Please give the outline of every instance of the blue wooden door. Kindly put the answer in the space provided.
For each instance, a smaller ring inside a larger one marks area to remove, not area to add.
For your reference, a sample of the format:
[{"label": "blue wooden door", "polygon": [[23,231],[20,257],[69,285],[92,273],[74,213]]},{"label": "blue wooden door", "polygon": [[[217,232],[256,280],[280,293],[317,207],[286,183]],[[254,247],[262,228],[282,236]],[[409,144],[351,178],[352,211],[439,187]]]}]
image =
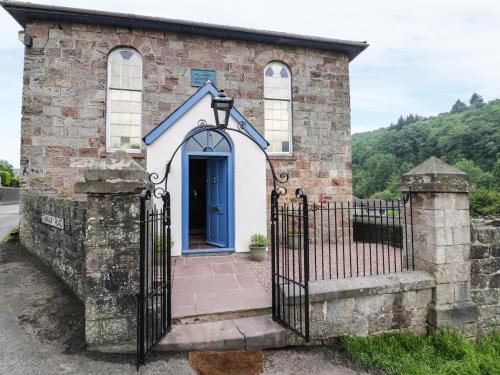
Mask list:
[{"label": "blue wooden door", "polygon": [[211,158],[207,160],[207,243],[221,247],[227,247],[228,241],[228,219],[227,198],[228,194],[227,187],[227,157],[221,157],[219,158]]}]

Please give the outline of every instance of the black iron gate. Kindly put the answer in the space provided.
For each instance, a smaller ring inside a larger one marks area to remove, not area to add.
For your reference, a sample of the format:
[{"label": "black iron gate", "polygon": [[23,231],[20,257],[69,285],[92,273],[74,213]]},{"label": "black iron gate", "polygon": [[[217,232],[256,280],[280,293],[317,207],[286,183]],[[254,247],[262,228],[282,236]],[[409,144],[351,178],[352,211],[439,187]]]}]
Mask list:
[{"label": "black iron gate", "polygon": [[309,342],[309,292],[308,288],[309,280],[309,252],[308,205],[306,193],[301,189],[296,189],[296,196],[299,201],[297,205],[285,204],[280,207],[278,201],[280,193],[274,189],[271,196],[271,237],[272,259],[272,310],[273,318],[305,339]]},{"label": "black iron gate", "polygon": [[162,192],[161,197],[163,204],[159,210],[151,200],[152,194],[149,189],[143,189],[140,194],[140,238],[139,271],[139,286],[137,320],[137,368],[143,364],[155,345],[171,330],[171,241],[170,196],[168,192]]}]

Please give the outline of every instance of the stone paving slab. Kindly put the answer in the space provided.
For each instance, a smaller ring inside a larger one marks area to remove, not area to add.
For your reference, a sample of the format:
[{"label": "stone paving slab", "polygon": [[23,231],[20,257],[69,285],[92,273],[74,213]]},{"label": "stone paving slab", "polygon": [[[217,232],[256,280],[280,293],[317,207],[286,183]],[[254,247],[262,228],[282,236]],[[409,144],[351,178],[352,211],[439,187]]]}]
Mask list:
[{"label": "stone paving slab", "polygon": [[201,315],[235,313],[269,309],[271,305],[271,297],[258,280],[254,271],[237,255],[227,255],[223,256],[195,256],[175,258],[172,294],[172,319],[179,319]]},{"label": "stone paving slab", "polygon": [[277,323],[273,321],[270,315],[262,315],[245,318],[195,324],[183,324],[173,325],[172,330],[159,344],[155,350],[162,351],[187,351],[191,350],[206,351],[217,351],[259,349],[282,347],[288,346],[289,331]]}]

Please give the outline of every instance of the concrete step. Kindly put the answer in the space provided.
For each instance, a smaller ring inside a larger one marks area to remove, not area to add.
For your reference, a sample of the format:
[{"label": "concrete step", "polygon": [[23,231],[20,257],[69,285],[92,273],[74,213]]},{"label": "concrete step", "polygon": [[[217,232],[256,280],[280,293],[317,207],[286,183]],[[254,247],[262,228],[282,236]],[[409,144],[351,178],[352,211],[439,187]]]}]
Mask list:
[{"label": "concrete step", "polygon": [[272,320],[271,315],[262,315],[244,318],[194,324],[175,324],[165,338],[156,346],[155,350],[160,351],[214,351],[247,350],[284,347],[297,342],[297,339],[293,333]]}]

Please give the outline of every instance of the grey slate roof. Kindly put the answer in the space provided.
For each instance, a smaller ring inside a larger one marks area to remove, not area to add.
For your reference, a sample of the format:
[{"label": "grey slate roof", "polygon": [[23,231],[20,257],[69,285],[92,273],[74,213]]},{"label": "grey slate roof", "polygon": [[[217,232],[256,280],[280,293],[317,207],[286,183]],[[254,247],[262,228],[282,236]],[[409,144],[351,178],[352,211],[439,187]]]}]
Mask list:
[{"label": "grey slate roof", "polygon": [[36,4],[13,1],[0,1],[1,6],[24,28],[28,22],[35,20],[42,20],[93,24],[167,32],[173,32],[236,40],[248,41],[296,47],[301,47],[340,52],[346,54],[351,62],[359,54],[368,47],[368,43],[333,39],[277,32],[259,30],[237,27],[163,18],[120,13],[74,8]]}]

